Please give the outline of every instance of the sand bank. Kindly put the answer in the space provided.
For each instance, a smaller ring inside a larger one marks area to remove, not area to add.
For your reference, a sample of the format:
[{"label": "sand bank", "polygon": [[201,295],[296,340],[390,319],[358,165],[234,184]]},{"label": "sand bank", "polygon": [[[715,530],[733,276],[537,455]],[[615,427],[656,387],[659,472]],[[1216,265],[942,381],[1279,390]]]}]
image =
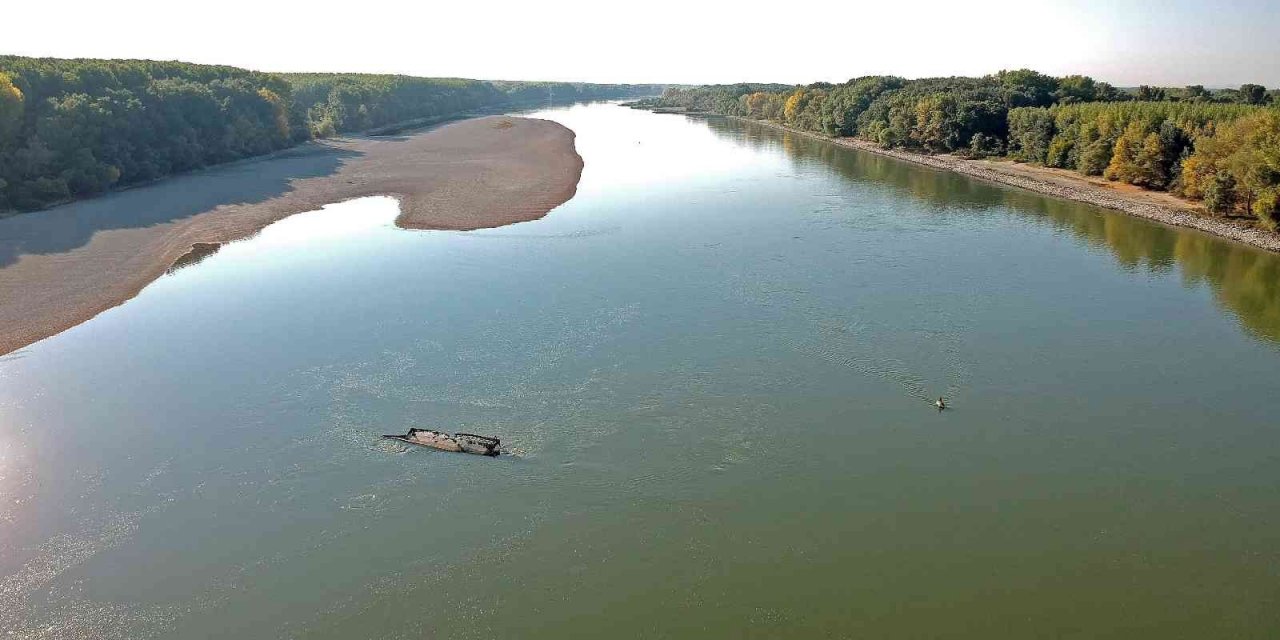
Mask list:
[{"label": "sand bank", "polygon": [[61,332],[129,299],[194,248],[243,239],[285,217],[336,202],[371,195],[393,195],[400,200],[399,226],[414,229],[472,230],[537,219],[573,196],[584,164],[574,148],[574,132],[554,122],[525,118],[493,116],[451,123],[434,129],[388,137],[351,137],[308,143],[266,158],[238,162],[85,201],[0,219],[0,355]]}]

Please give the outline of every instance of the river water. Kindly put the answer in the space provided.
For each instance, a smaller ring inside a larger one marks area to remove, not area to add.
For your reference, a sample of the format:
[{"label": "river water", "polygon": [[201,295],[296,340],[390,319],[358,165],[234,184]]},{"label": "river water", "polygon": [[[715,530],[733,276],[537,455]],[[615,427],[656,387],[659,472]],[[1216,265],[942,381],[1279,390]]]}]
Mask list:
[{"label": "river water", "polygon": [[[1274,638],[1280,617],[1280,256],[1091,207],[995,186],[736,121],[657,115],[600,103],[538,112],[573,128],[586,166],[577,197],[539,221],[472,233],[397,230],[393,198],[364,198],[289,218],[156,281],[134,300],[0,361],[0,627],[18,637],[344,638],[789,637],[954,637]],[[404,449],[378,437],[414,426],[499,435],[513,454],[495,459]],[[953,408],[938,413],[930,402],[942,394]]]}]

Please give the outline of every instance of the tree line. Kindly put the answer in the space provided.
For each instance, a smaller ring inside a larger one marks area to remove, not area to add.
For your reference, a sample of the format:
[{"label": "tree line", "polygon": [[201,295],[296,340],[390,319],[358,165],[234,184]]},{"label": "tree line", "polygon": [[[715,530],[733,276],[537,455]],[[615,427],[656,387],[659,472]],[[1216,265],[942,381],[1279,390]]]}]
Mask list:
[{"label": "tree line", "polygon": [[857,77],[842,84],[818,83],[803,86],[742,84],[668,88],[653,105],[773,121],[829,136],[862,138],[886,148],[906,148],[928,153],[956,153],[972,157],[1007,156],[1015,160],[1059,167],[1202,200],[1209,212],[1253,217],[1270,230],[1280,226],[1280,93],[1255,84],[1213,91],[1197,85],[1177,89],[1145,86],[1123,90],[1085,76],[1052,77],[1026,69],[1001,72],[979,78],[958,77],[909,80],[892,76]]},{"label": "tree line", "polygon": [[539,100],[599,99],[654,94],[662,88],[654,85],[603,85],[544,82],[505,82],[361,74],[273,74],[222,66],[136,60],[53,59],[0,56],[0,211],[37,209],[61,202],[202,167],[279,150],[310,139],[415,120],[448,116],[482,108],[496,108]]}]

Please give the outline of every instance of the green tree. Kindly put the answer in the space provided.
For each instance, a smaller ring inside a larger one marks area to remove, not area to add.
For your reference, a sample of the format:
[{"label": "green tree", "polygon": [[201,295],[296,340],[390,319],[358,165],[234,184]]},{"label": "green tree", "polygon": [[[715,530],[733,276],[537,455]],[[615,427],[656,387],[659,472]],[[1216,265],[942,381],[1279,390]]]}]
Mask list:
[{"label": "green tree", "polygon": [[1254,111],[1245,116],[1218,126],[1214,135],[1201,137],[1195,144],[1195,153],[1184,162],[1182,168],[1182,192],[1189,197],[1203,197],[1207,210],[1222,213],[1234,209],[1238,201],[1246,211],[1256,216],[1266,225],[1274,222],[1275,202],[1271,195],[1280,189],[1280,111],[1268,108]]},{"label": "green tree", "polygon": [[1168,176],[1165,164],[1165,156],[1159,133],[1151,132],[1146,135],[1141,146],[1134,155],[1133,163],[1135,172],[1129,181],[1133,184],[1151,189],[1161,189],[1167,184]]},{"label": "green tree", "polygon": [[1002,155],[1004,150],[998,138],[981,133],[975,133],[971,139],[968,155],[973,158],[981,158]]},{"label": "green tree", "polygon": [[1195,102],[1207,102],[1212,100],[1213,96],[1203,85],[1187,85],[1181,92],[1180,99],[1184,101]]},{"label": "green tree", "polygon": [[1006,153],[1013,159],[1080,171],[1148,188],[1169,190],[1191,198],[1204,198],[1214,207],[1231,206],[1249,211],[1265,224],[1274,214],[1280,183],[1280,134],[1267,133],[1278,110],[1261,107],[1275,94],[1256,84],[1214,93],[1197,84],[1179,90],[1142,85],[1133,95],[1084,76],[1052,77],[1022,68],[979,78],[927,78],[910,81],[891,77],[854,78],[841,85],[818,83],[806,86],[722,85],[671,90],[664,94],[663,104],[728,114],[779,119],[801,128],[834,136],[857,136],[885,147],[907,147],[929,152],[955,152],[978,156]]},{"label": "green tree", "polygon": [[131,184],[203,166],[273,151],[313,137],[407,121],[432,120],[483,107],[507,106],[532,94],[542,99],[550,92],[572,99],[615,97],[656,92],[653,85],[601,85],[577,83],[522,83],[359,74],[267,74],[229,67],[135,60],[61,60],[0,55],[0,210],[40,208],[72,197],[87,196],[119,184]]},{"label": "green tree", "polygon": [[1060,88],[1059,80],[1029,69],[1009,70],[997,72],[996,77],[1005,90],[1006,101],[1009,107],[1030,106],[1045,106],[1053,102],[1054,95]]},{"label": "green tree", "polygon": [[1270,101],[1266,88],[1260,85],[1254,84],[1243,84],[1239,89],[1239,94],[1242,102],[1247,104],[1260,105],[1265,104]]},{"label": "green tree", "polygon": [[1079,102],[1090,102],[1098,99],[1098,87],[1093,78],[1080,75],[1071,75],[1059,79],[1057,88],[1053,94],[1054,102],[1061,104],[1069,104]]},{"label": "green tree", "polygon": [[1221,172],[1213,174],[1212,178],[1204,190],[1204,203],[1206,210],[1221,215],[1228,215],[1234,211],[1236,204],[1235,180],[1228,172]]},{"label": "green tree", "polygon": [[1136,99],[1140,101],[1155,102],[1165,101],[1167,94],[1165,89],[1146,85],[1142,85],[1137,88]]},{"label": "green tree", "polygon": [[1016,159],[1026,162],[1043,163],[1047,161],[1050,146],[1055,134],[1053,114],[1046,108],[1018,108],[1008,112],[1008,147],[1010,155]]},{"label": "green tree", "polygon": [[917,145],[933,152],[943,152],[956,149],[962,144],[961,129],[962,124],[959,116],[957,99],[949,94],[934,94],[923,98],[915,103],[915,123],[910,132],[910,139]]}]

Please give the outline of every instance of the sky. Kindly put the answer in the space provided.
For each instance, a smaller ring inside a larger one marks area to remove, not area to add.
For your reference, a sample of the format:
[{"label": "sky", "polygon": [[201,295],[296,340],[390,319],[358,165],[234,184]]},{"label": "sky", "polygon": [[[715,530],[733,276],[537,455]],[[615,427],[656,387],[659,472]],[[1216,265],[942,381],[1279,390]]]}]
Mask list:
[{"label": "sky", "polygon": [[637,83],[838,82],[861,75],[888,74],[910,77],[981,75],[1008,68],[1031,68],[1054,75],[1083,74],[1121,86],[1152,85],[1228,87],[1248,82],[1280,87],[1280,0],[1216,0],[1144,2],[1130,0],[808,1],[779,2],[672,0],[621,2],[607,0],[363,1],[222,0],[218,2],[134,0],[16,0],[5,7],[0,54],[64,57],[142,58],[233,65],[257,70],[367,72],[492,79]]}]

